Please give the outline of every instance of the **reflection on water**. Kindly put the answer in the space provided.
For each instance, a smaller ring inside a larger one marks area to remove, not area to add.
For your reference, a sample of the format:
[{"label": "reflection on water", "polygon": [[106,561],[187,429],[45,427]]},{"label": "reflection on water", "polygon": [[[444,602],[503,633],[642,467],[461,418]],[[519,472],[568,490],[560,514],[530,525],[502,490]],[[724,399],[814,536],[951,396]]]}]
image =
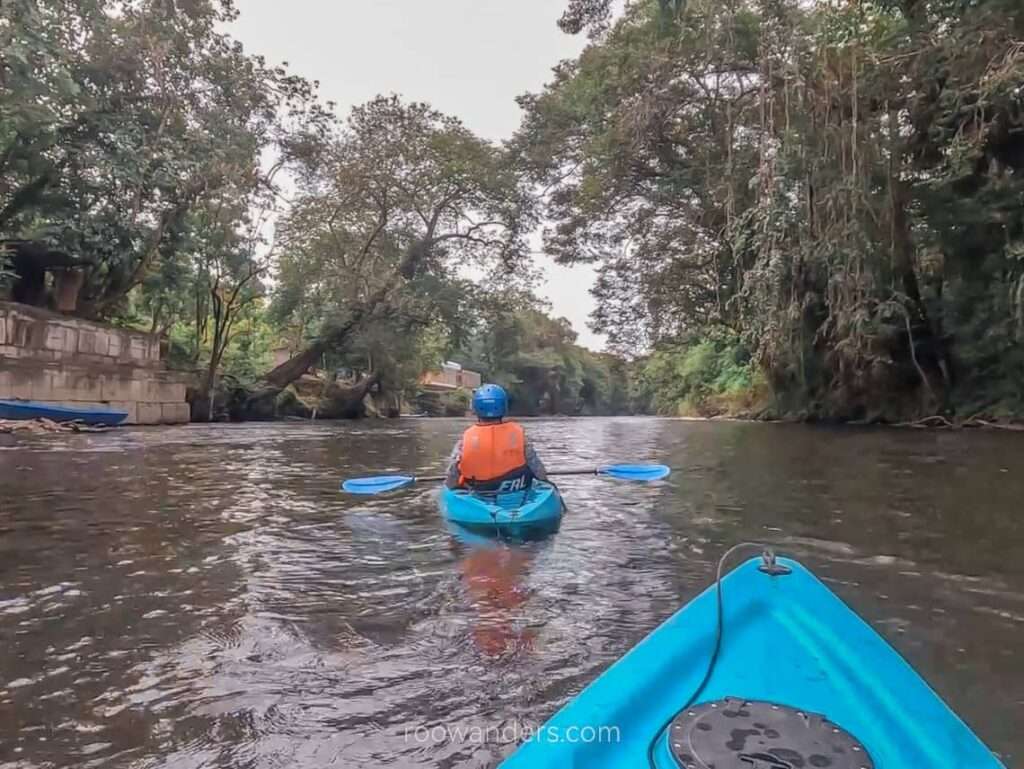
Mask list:
[{"label": "reflection on water", "polygon": [[509,652],[531,650],[536,631],[532,628],[518,626],[518,621],[522,614],[517,611],[523,607],[529,595],[524,579],[533,557],[525,547],[497,544],[493,546],[481,546],[470,549],[460,560],[459,567],[464,578],[470,605],[474,613],[472,638],[479,652],[486,656],[498,656]]},{"label": "reflection on water", "polygon": [[1024,609],[1022,440],[1017,435],[813,429],[803,426],[623,419],[533,421],[527,427],[549,466],[576,466],[618,459],[662,461],[679,469],[669,481],[646,488],[578,476],[561,483],[570,507],[559,534],[521,546],[453,538],[436,513],[435,488],[423,487],[376,498],[348,498],[337,492],[340,477],[386,472],[437,473],[463,423],[455,420],[188,427],[0,442],[0,767],[490,767],[513,748],[508,744],[414,739],[417,727],[501,728],[541,722],[710,580],[714,561],[734,541],[765,540],[803,560],[901,650],[1011,767],[1024,757],[1024,666],[1020,656]]}]

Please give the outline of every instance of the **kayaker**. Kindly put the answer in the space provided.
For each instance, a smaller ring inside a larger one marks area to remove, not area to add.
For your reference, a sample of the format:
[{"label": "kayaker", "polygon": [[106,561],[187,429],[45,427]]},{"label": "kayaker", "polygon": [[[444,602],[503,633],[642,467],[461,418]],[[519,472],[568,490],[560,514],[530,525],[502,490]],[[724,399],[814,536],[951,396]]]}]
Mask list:
[{"label": "kayaker", "polygon": [[508,396],[503,388],[494,384],[484,384],[473,392],[472,408],[478,419],[477,423],[466,430],[452,452],[447,474],[446,485],[450,488],[470,488],[481,491],[508,491],[525,490],[531,487],[533,480],[548,480],[545,467],[528,441],[524,429],[519,423],[505,420],[508,410]]}]

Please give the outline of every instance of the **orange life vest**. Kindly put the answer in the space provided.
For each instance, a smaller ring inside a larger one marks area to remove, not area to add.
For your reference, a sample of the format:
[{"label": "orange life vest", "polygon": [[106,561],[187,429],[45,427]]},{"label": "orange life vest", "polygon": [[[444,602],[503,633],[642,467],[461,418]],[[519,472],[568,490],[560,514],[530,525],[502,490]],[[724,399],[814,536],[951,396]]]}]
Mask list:
[{"label": "orange life vest", "polygon": [[459,465],[460,485],[468,485],[478,488],[511,490],[528,488],[528,483],[532,480],[526,457],[525,433],[521,425],[513,422],[476,424],[465,431]]}]

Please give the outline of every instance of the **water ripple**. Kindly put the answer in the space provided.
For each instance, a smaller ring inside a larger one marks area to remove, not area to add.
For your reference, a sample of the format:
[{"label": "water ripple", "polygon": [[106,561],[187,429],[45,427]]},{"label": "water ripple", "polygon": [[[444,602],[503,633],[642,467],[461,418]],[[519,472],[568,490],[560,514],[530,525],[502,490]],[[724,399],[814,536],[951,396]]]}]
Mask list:
[{"label": "water ripple", "polygon": [[1008,757],[1024,755],[1020,729],[1024,674],[1014,656],[1023,620],[1024,569],[1016,552],[1024,527],[1017,512],[1024,481],[999,471],[1011,450],[1003,436],[950,436],[668,420],[532,420],[527,427],[548,465],[577,467],[617,459],[663,461],[678,469],[670,481],[645,488],[574,476],[562,484],[570,509],[559,534],[541,543],[471,547],[452,538],[438,517],[434,486],[368,499],[338,494],[340,477],[395,471],[437,473],[463,423],[457,420],[219,426],[129,430],[22,443],[0,454],[0,769],[84,767],[489,767],[514,747],[506,744],[418,739],[434,726],[488,729],[540,723],[709,581],[717,555],[737,540],[766,540],[806,561],[911,660],[994,747]]}]

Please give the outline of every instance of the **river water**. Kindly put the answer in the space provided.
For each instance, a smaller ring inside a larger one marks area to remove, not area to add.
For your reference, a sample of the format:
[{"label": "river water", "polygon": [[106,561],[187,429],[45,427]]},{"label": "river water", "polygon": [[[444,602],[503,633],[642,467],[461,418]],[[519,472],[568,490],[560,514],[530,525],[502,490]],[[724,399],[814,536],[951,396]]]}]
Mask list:
[{"label": "river water", "polygon": [[528,430],[549,467],[588,465],[613,459],[662,461],[678,469],[669,481],[643,488],[588,477],[563,480],[569,512],[557,536],[521,547],[471,547],[452,537],[439,519],[432,487],[364,500],[338,493],[340,477],[391,471],[438,472],[464,421],[411,419],[391,422],[194,426],[0,442],[0,768],[73,767],[491,767],[512,750],[516,729],[541,722],[711,580],[717,556],[738,540],[768,541],[805,562],[898,648],[1010,767],[1024,765],[1024,436],[989,432],[941,433],[649,419],[530,420]]}]

